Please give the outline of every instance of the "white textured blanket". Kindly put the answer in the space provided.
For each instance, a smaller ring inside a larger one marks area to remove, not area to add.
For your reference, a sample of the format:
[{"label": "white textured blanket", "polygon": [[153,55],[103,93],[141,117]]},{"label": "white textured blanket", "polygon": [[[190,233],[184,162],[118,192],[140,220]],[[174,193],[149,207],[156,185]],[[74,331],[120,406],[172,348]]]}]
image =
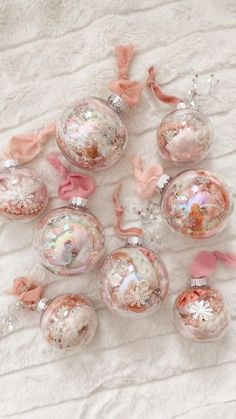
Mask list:
[{"label": "white textured blanket", "polygon": [[[58,279],[41,267],[32,248],[32,238],[36,223],[21,224],[1,222],[0,229],[0,311],[3,315],[12,299],[3,292],[10,288],[12,279],[19,275],[27,274],[48,284],[47,295],[52,296],[64,291],[81,292],[91,298],[95,305],[99,316],[99,325],[95,340],[81,353],[61,355],[52,351],[41,339],[37,315],[33,316],[32,323],[0,341],[0,416],[28,419],[54,418],[61,419],[172,419],[176,418],[187,419],[236,419],[236,272],[218,267],[214,285],[230,296],[233,319],[228,335],[220,342],[205,345],[188,343],[176,333],[171,321],[171,305],[177,293],[187,281],[187,269],[198,248],[236,250],[235,212],[227,229],[214,239],[202,243],[189,242],[171,235],[166,238],[161,254],[168,268],[171,282],[169,296],[158,314],[137,323],[116,317],[105,309],[100,300],[97,289],[97,272],[70,279]],[[236,7],[235,0],[44,0],[0,0],[0,128],[2,149],[13,134],[38,129],[46,122],[57,117],[63,107],[76,98],[93,94],[102,97],[107,97],[107,82],[116,76],[114,45],[124,43],[135,43],[137,50],[131,72],[134,79],[146,79],[148,65],[155,64],[159,69],[159,79],[170,94],[182,95],[189,87],[191,78],[196,72],[206,78],[213,72],[220,81],[217,97],[204,109],[214,125],[214,143],[211,153],[201,166],[219,172],[228,181],[235,197],[236,119]],[[155,140],[155,130],[160,120],[169,110],[168,106],[155,103],[146,90],[139,105],[128,116],[129,143],[126,155],[115,167],[96,175],[97,191],[90,206],[104,224],[107,238],[107,252],[121,244],[113,233],[114,209],[109,203],[116,181],[121,180],[126,184],[121,198],[128,209],[126,215],[127,224],[140,223],[133,208],[137,204],[129,160],[132,154],[139,152],[147,162],[158,162]],[[57,145],[52,144],[28,167],[35,167],[48,184],[51,198],[50,207],[56,207],[61,203],[56,197],[57,175],[43,157]]]}]

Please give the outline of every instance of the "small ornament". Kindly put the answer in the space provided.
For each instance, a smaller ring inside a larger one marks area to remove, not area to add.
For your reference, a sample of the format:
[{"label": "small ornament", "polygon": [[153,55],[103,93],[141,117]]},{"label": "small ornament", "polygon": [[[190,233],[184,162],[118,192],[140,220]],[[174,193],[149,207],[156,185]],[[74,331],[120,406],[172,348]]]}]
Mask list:
[{"label": "small ornament", "polygon": [[57,143],[64,156],[74,165],[81,168],[91,170],[105,169],[113,165],[120,159],[124,152],[127,144],[127,131],[120,117],[129,107],[134,105],[138,102],[142,87],[141,83],[129,80],[128,75],[128,66],[134,54],[134,48],[131,44],[127,46],[117,46],[116,49],[117,62],[119,70],[118,76],[119,80],[110,83],[110,89],[113,92],[107,101],[96,97],[89,97],[79,101],[65,109],[59,119],[57,126]]},{"label": "small ornament", "polygon": [[214,252],[202,251],[197,254],[191,267],[191,278],[189,283],[189,287],[183,290],[178,296],[175,301],[173,309],[173,316],[175,325],[178,331],[186,338],[194,341],[207,342],[217,340],[223,337],[229,325],[231,317],[229,304],[221,292],[208,285],[207,277],[214,273],[216,266],[216,261],[220,260],[227,266],[236,267],[236,255],[232,254],[215,251]]},{"label": "small ornament", "polygon": [[[163,118],[157,131],[157,143],[160,154],[164,159],[172,162],[177,165],[189,165],[201,161],[207,154],[212,143],[212,126],[208,117],[195,108],[194,107],[194,100],[191,101],[191,105],[177,97],[165,95],[161,90],[159,85],[155,81],[156,69],[152,66],[149,70],[149,77],[147,83],[155,96],[163,102],[174,104],[177,108]],[[196,87],[194,93],[196,97]]]},{"label": "small ornament", "polygon": [[21,164],[31,161],[41,150],[42,146],[55,134],[55,125],[49,124],[36,135],[30,134],[25,134],[13,137],[2,161],[3,169],[0,170],[0,216],[11,220],[30,221],[40,215],[46,207],[48,202],[48,193],[46,185],[34,171],[21,166]]},{"label": "small ornament", "polygon": [[97,325],[97,315],[90,301],[84,297],[76,294],[66,294],[58,296],[52,299],[42,298],[43,288],[38,283],[27,278],[22,277],[14,280],[13,293],[18,296],[19,300],[15,304],[14,317],[12,313],[13,306],[11,306],[11,313],[7,316],[0,319],[0,336],[4,336],[20,328],[24,327],[22,320],[22,313],[19,312],[19,308],[26,310],[36,310],[42,313],[41,316],[40,327],[43,338],[53,347],[58,350],[66,350],[73,349],[77,347],[81,347],[89,343],[95,334]]},{"label": "small ornament", "polygon": [[86,198],[94,192],[95,188],[94,182],[89,176],[79,173],[70,173],[68,169],[59,161],[56,155],[50,155],[49,160],[66,179],[59,187],[59,197],[63,199],[69,199],[69,206],[55,209],[46,214],[39,222],[34,241],[34,246],[41,262],[43,266],[54,273],[66,276],[77,275],[92,270],[104,254],[104,241],[105,243],[103,228],[100,222],[88,209],[88,201]]},{"label": "small ornament", "polygon": [[116,314],[129,317],[147,316],[157,312],[162,301],[166,296],[168,289],[168,273],[161,259],[151,250],[142,245],[143,230],[138,228],[132,228],[125,230],[121,228],[120,221],[124,210],[118,200],[119,186],[117,191],[114,195],[114,201],[116,208],[116,219],[115,230],[118,236],[127,239],[125,246],[114,251],[106,257],[101,267],[100,282],[100,291],[102,299],[105,305]]},{"label": "small ornament", "polygon": [[133,158],[134,175],[137,183],[137,190],[140,195],[147,198],[153,195],[156,191],[160,192],[161,196],[160,206],[162,215],[172,229],[173,230],[187,237],[192,237],[198,239],[207,238],[213,236],[223,230],[227,223],[233,208],[233,202],[227,186],[218,176],[211,172],[201,169],[186,170],[171,179],[168,175],[164,174],[161,165],[150,166],[147,170],[143,170],[142,162],[140,158]]}]

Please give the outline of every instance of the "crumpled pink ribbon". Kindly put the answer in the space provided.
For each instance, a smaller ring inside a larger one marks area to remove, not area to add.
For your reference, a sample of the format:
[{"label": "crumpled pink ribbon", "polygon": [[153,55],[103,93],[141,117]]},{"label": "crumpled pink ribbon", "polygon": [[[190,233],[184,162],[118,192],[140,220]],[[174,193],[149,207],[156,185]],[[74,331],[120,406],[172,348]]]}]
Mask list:
[{"label": "crumpled pink ribbon", "polygon": [[116,54],[118,69],[118,80],[110,82],[109,87],[113,92],[120,96],[127,102],[128,106],[133,106],[138,102],[143,88],[143,84],[139,82],[135,81],[129,80],[128,74],[128,70],[129,64],[133,57],[134,53],[134,46],[130,44],[125,46],[117,46],[115,50]]},{"label": "crumpled pink ribbon", "polygon": [[30,278],[24,277],[19,277],[14,280],[13,284],[13,288],[11,291],[14,295],[18,296],[20,300],[24,302],[30,309],[34,309],[37,303],[41,298],[43,293],[43,287],[36,282],[29,279]]},{"label": "crumpled pink ribbon", "polygon": [[143,168],[143,164],[142,160],[138,155],[137,157],[133,157],[131,161],[132,163],[134,176],[136,183],[136,189],[138,194],[144,198],[148,198],[152,196],[155,192],[155,188],[157,180],[158,180],[163,173],[163,169],[161,165],[153,165],[146,169]]},{"label": "crumpled pink ribbon", "polygon": [[12,137],[5,153],[5,159],[13,159],[17,160],[21,163],[25,163],[30,161],[34,159],[38,155],[42,148],[44,144],[45,144],[55,135],[56,131],[55,125],[52,121],[36,134],[32,133],[32,134],[27,133],[18,135]]},{"label": "crumpled pink ribbon", "polygon": [[61,183],[58,188],[58,195],[61,199],[66,200],[77,196],[82,198],[86,198],[92,194],[95,190],[95,184],[93,180],[90,176],[77,172],[70,172],[61,162],[58,158],[56,153],[53,153],[48,156],[48,160],[58,171],[65,179]]},{"label": "crumpled pink ribbon", "polygon": [[119,194],[122,186],[123,185],[119,184],[113,196],[113,202],[115,206],[116,217],[114,227],[116,233],[118,237],[125,238],[129,237],[130,236],[136,236],[143,237],[144,231],[143,233],[143,229],[137,227],[133,227],[126,229],[122,229],[121,224],[122,216],[124,212],[124,208],[121,204],[119,200]]},{"label": "crumpled pink ribbon", "polygon": [[190,270],[191,276],[194,278],[209,277],[215,272],[217,261],[221,261],[225,265],[232,268],[236,268],[236,254],[224,252],[216,251],[211,252],[209,251],[200,251],[195,257],[191,265]]},{"label": "crumpled pink ribbon", "polygon": [[157,98],[163,102],[168,103],[175,104],[177,104],[182,101],[178,98],[177,97],[164,94],[164,93],[161,89],[159,84],[157,83],[155,79],[156,73],[156,68],[153,66],[151,66],[148,70],[149,75],[148,76],[147,82],[147,86],[151,89],[153,93]]}]

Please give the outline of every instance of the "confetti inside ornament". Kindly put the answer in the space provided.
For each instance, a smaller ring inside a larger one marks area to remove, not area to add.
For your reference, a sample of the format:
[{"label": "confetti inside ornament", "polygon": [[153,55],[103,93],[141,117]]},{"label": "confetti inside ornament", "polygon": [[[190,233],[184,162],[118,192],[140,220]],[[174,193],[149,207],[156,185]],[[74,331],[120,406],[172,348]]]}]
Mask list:
[{"label": "confetti inside ornament", "polygon": [[84,169],[93,170],[104,169],[109,167],[116,163],[120,159],[124,152],[127,144],[127,131],[120,117],[129,106],[133,106],[138,102],[142,87],[141,83],[128,80],[128,66],[134,54],[134,49],[132,45],[126,46],[118,46],[116,49],[117,60],[119,71],[119,80],[110,83],[112,94],[107,101],[94,97],[89,97],[79,101],[65,109],[58,121],[57,128],[57,143],[64,156],[72,163],[76,166]]},{"label": "confetti inside ornament", "polygon": [[178,331],[186,338],[194,341],[207,342],[217,340],[223,337],[227,330],[231,319],[230,307],[228,302],[221,292],[209,286],[206,276],[210,276],[215,271],[217,259],[221,261],[227,266],[236,267],[236,255],[226,253],[201,251],[195,258],[192,265],[191,270],[192,277],[188,288],[184,289],[178,296],[175,301],[173,309],[173,313],[174,323]]},{"label": "confetti inside ornament", "polygon": [[120,219],[123,213],[123,209],[118,200],[118,191],[114,196],[117,217],[115,229],[118,236],[127,238],[126,245],[114,251],[106,257],[101,267],[100,280],[100,290],[102,299],[105,305],[116,314],[129,317],[146,316],[155,313],[166,296],[168,289],[168,276],[167,271],[162,261],[155,252],[143,246],[141,237],[143,234],[142,230],[137,228],[132,228],[125,230],[121,229],[120,224]]},{"label": "confetti inside ornament", "polygon": [[149,68],[149,76],[147,84],[151,89],[156,97],[162,101],[168,103],[174,104],[178,107],[163,118],[157,131],[157,143],[160,154],[164,159],[172,162],[177,165],[186,166],[200,161],[207,155],[212,143],[212,126],[207,116],[202,113],[197,109],[195,109],[177,97],[165,95],[161,90],[159,85],[155,81],[156,72],[154,67]]},{"label": "confetti inside ornament", "polygon": [[95,188],[94,182],[89,176],[78,173],[71,173],[62,164],[54,154],[49,159],[51,163],[55,166],[66,179],[59,188],[59,196],[63,199],[70,199],[69,206],[55,209],[46,214],[39,222],[34,241],[34,246],[41,262],[41,264],[54,273],[66,276],[77,275],[92,270],[104,254],[104,241],[105,243],[103,228],[100,222],[88,209],[88,202],[87,197],[94,192]]},{"label": "confetti inside ornament", "polygon": [[46,208],[48,201],[48,193],[46,185],[34,171],[21,166],[21,164],[31,161],[40,152],[42,147],[55,133],[55,125],[49,124],[37,134],[25,134],[13,137],[5,154],[5,158],[2,162],[4,168],[0,170],[0,216],[12,220],[19,220],[24,222],[29,221],[39,216]]},{"label": "confetti inside ornament", "polygon": [[97,325],[97,315],[90,301],[86,298],[80,295],[74,294],[64,294],[51,299],[42,297],[43,291],[43,287],[36,282],[24,277],[21,277],[14,280],[14,284],[12,293],[18,296],[19,301],[12,305],[8,315],[0,319],[0,336],[2,337],[14,331],[24,327],[24,320],[23,311],[36,310],[41,313],[40,327],[43,338],[54,348],[58,350],[70,350],[87,345],[92,339],[96,331]]},{"label": "confetti inside ornament", "polygon": [[163,173],[163,168],[159,165],[153,166],[146,170],[143,170],[141,158],[133,158],[134,173],[137,183],[137,192],[144,197],[150,197],[156,191],[161,192],[161,200],[160,204],[162,215],[172,229],[173,230],[187,237],[191,237],[197,239],[207,238],[213,236],[223,230],[227,223],[233,208],[233,202],[228,188],[224,181],[212,172],[200,169],[184,171],[172,179],[167,175]]}]

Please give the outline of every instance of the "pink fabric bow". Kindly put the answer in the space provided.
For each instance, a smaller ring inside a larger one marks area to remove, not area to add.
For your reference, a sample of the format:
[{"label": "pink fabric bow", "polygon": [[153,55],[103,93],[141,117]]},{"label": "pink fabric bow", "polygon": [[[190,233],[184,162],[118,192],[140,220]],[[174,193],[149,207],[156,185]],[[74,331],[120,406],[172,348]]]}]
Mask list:
[{"label": "pink fabric bow", "polygon": [[65,179],[59,186],[58,191],[58,195],[61,199],[66,200],[77,196],[82,198],[86,198],[92,194],[95,190],[95,184],[93,180],[90,176],[81,173],[75,172],[70,172],[61,162],[58,158],[56,153],[52,153],[52,154],[48,156],[48,160],[58,171]]},{"label": "pink fabric bow", "polygon": [[154,194],[155,190],[156,183],[157,181],[163,173],[163,169],[161,165],[155,165],[151,166],[145,170],[143,169],[143,165],[142,160],[139,156],[133,158],[132,161],[133,170],[134,176],[136,183],[136,189],[138,194],[145,198],[149,198],[150,197]]},{"label": "pink fabric bow", "polygon": [[128,75],[128,70],[129,64],[134,54],[134,45],[128,45],[126,46],[117,46],[115,50],[116,54],[118,69],[118,80],[110,82],[109,86],[111,90],[115,93],[120,96],[126,101],[129,106],[134,106],[138,102],[143,88],[143,84],[139,82],[135,81],[129,80]]},{"label": "pink fabric bow", "polygon": [[18,160],[21,163],[25,163],[30,161],[34,159],[38,155],[41,150],[43,145],[47,143],[55,134],[56,131],[54,123],[51,122],[36,134],[23,134],[17,135],[12,137],[5,153],[5,158]]},{"label": "pink fabric bow", "polygon": [[24,277],[19,277],[14,280],[13,285],[12,293],[18,296],[20,300],[27,304],[30,309],[34,309],[37,302],[41,299],[43,291],[43,287],[36,282],[32,281],[28,278]]},{"label": "pink fabric bow", "polygon": [[147,85],[152,91],[155,96],[160,100],[166,103],[177,104],[182,101],[178,98],[177,97],[164,94],[160,87],[159,83],[158,85],[155,79],[156,74],[156,70],[154,66],[151,66],[148,70],[149,75],[147,81]]},{"label": "pink fabric bow", "polygon": [[126,229],[122,229],[121,224],[122,216],[124,212],[124,208],[121,204],[119,200],[119,194],[122,186],[123,185],[119,184],[113,196],[113,202],[115,206],[116,216],[114,227],[116,233],[118,237],[125,238],[131,236],[136,236],[143,237],[143,230],[140,228],[133,227]]},{"label": "pink fabric bow", "polygon": [[195,257],[190,268],[190,272],[192,277],[194,278],[209,277],[215,272],[217,261],[218,260],[222,262],[227,266],[232,268],[236,268],[236,254],[231,253],[227,253],[216,251],[211,252],[207,251],[201,251]]}]

